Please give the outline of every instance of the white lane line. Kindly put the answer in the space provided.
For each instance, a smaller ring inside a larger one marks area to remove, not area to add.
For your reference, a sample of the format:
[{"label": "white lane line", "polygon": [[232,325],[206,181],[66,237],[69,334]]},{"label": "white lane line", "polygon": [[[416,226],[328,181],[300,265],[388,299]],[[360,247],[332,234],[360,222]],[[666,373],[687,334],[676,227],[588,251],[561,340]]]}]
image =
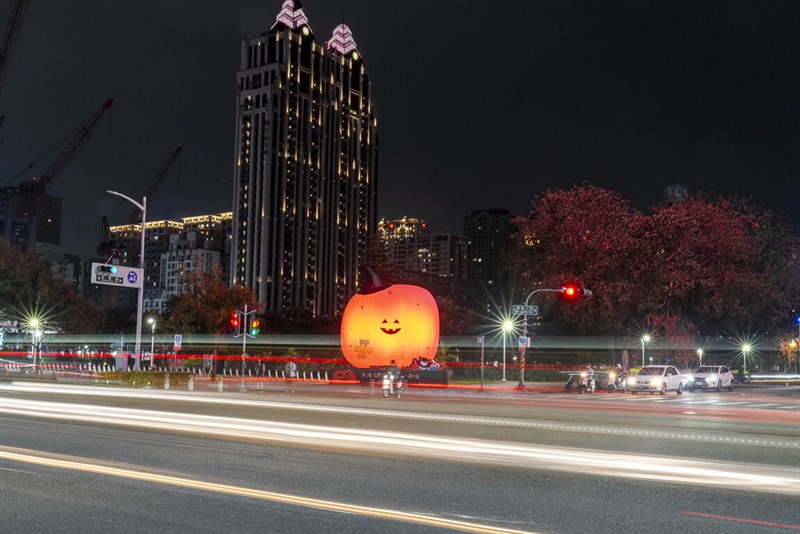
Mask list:
[{"label": "white lane line", "polygon": [[775,406],[779,406],[779,404],[777,403],[766,403],[764,404],[752,404],[748,406],[751,407],[758,407]]},{"label": "white lane line", "polygon": [[790,410],[795,409],[800,409],[800,405],[791,405],[787,406],[780,406],[777,408],[776,409]]}]

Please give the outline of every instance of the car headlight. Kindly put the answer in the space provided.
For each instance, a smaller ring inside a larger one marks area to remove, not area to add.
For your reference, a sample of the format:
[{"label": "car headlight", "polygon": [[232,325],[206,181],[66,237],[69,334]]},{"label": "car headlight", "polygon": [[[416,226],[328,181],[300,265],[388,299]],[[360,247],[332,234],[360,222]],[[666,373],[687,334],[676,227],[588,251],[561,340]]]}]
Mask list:
[{"label": "car headlight", "polygon": [[662,379],[660,378],[653,378],[650,383],[654,386],[660,386],[662,383]]},{"label": "car headlight", "polygon": [[636,385],[636,381],[635,377],[630,377],[627,379],[627,383],[630,385]]},{"label": "car headlight", "polygon": [[707,380],[713,382],[717,381],[718,377],[717,375],[712,374],[707,377]]}]

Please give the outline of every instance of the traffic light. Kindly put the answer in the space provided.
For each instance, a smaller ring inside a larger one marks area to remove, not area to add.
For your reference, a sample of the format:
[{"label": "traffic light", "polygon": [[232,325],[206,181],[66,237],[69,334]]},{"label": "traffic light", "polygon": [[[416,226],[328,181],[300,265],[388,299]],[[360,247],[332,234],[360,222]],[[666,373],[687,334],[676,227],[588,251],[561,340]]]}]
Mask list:
[{"label": "traffic light", "polygon": [[561,292],[567,300],[575,300],[581,297],[588,297],[592,295],[591,290],[580,288],[576,285],[570,284],[561,288]]},{"label": "traffic light", "polygon": [[255,318],[251,321],[250,334],[253,338],[254,337],[258,335],[260,331],[260,320],[259,318]]},{"label": "traffic light", "polygon": [[240,322],[239,313],[238,311],[234,311],[232,312],[231,313],[230,320],[230,324],[231,326],[236,332],[238,335],[240,328]]},{"label": "traffic light", "polygon": [[113,274],[117,273],[117,266],[113,265],[102,264],[104,265],[99,265],[96,267],[96,271],[100,273],[109,273]]}]

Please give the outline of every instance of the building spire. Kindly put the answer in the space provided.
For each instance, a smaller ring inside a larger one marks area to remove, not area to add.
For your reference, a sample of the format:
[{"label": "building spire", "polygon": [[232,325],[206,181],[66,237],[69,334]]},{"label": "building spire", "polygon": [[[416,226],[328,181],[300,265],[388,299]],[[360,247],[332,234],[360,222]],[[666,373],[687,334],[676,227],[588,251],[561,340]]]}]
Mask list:
[{"label": "building spire", "polygon": [[345,55],[346,55],[353,51],[358,52],[356,43],[353,37],[352,32],[346,24],[342,23],[336,27],[331,38],[327,43],[328,48],[332,48]]},{"label": "building spire", "polygon": [[306,26],[310,27],[308,20],[303,10],[302,4],[300,0],[285,0],[279,13],[276,18],[276,22],[272,25],[273,30],[278,24],[282,24],[291,29],[296,29],[302,26]]}]

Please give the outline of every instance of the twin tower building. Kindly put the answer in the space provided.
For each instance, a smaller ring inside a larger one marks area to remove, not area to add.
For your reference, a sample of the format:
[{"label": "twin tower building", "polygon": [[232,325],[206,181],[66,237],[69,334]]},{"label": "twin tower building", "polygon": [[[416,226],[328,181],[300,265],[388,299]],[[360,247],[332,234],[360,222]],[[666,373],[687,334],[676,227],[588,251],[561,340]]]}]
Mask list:
[{"label": "twin tower building", "polygon": [[339,24],[327,40],[316,35],[298,0],[286,0],[270,30],[241,44],[241,68],[237,77],[237,127],[230,273],[230,282],[253,288],[259,301],[268,309],[304,308],[318,316],[339,313],[357,289],[358,266],[364,263],[369,242],[377,232],[378,138],[370,76],[349,27]]}]

